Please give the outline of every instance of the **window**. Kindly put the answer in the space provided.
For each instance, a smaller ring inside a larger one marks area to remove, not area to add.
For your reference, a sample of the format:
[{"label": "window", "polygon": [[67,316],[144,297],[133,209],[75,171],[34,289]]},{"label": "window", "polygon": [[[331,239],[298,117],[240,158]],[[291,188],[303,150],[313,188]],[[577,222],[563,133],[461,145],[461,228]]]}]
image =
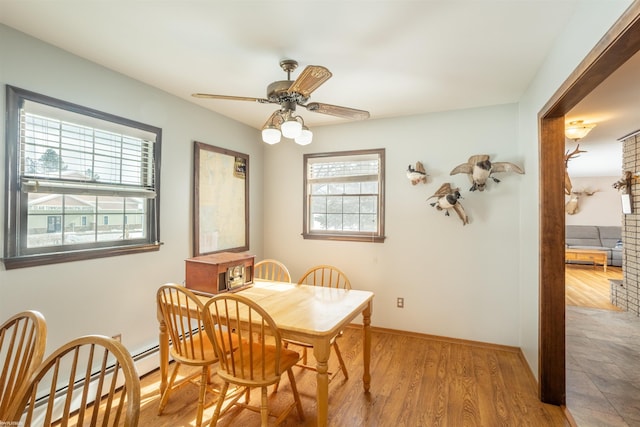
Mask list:
[{"label": "window", "polygon": [[304,224],[303,237],[307,239],[318,239],[384,242],[384,149],[377,149],[304,155]]},{"label": "window", "polygon": [[155,250],[159,250],[159,190],[161,129],[13,87],[7,85],[6,192],[6,208],[4,262],[6,269]]}]

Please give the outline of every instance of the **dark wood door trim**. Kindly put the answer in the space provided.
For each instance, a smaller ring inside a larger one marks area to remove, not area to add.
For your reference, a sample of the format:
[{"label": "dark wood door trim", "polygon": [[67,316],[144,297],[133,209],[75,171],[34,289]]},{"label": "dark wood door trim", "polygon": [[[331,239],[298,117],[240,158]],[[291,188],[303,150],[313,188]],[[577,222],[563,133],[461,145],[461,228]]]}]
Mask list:
[{"label": "dark wood door trim", "polygon": [[539,114],[540,196],[540,229],[539,290],[540,294],[539,321],[539,395],[543,402],[558,405],[566,404],[565,335],[564,229],[565,222],[564,209],[564,115],[625,62],[640,50],[640,0],[635,0],[627,10],[550,99]]}]

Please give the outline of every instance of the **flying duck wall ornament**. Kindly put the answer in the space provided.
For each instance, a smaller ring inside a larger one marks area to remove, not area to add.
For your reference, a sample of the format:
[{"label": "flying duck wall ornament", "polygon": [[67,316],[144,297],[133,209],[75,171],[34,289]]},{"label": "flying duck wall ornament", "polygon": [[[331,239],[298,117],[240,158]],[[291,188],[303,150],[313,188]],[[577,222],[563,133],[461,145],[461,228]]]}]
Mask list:
[{"label": "flying duck wall ornament", "polygon": [[523,169],[513,163],[507,162],[499,162],[491,163],[489,155],[474,155],[469,158],[467,162],[457,166],[449,173],[452,175],[463,173],[468,174],[469,178],[473,184],[469,191],[484,191],[487,182],[489,178],[498,183],[501,181],[493,176],[494,173],[509,172],[515,172],[520,174],[524,174]]},{"label": "flying duck wall ornament", "polygon": [[410,163],[406,172],[407,177],[411,182],[412,185],[416,185],[419,183],[427,183],[427,176],[426,171],[422,163],[419,161],[417,161],[414,169]]},{"label": "flying duck wall ornament", "polygon": [[469,219],[464,210],[459,200],[461,196],[458,188],[454,188],[448,183],[444,183],[432,196],[427,199],[428,200],[434,198],[438,199],[430,205],[440,211],[444,210],[446,216],[449,216],[449,210],[453,208],[463,223],[463,226],[469,223]]}]

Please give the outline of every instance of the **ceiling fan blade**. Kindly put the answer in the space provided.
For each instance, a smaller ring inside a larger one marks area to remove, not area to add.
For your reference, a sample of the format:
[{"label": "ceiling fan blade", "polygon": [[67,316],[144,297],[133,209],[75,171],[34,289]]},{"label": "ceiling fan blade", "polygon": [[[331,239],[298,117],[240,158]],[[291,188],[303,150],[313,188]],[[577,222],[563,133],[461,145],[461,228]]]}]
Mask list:
[{"label": "ceiling fan blade", "polygon": [[362,120],[370,118],[370,113],[367,111],[361,110],[345,107],[321,103],[313,102],[315,103],[310,103],[304,106],[308,110],[314,112],[331,115],[343,118],[357,120]]},{"label": "ceiling fan blade", "polygon": [[267,99],[261,98],[247,97],[233,96],[221,95],[201,93],[195,93],[191,96],[199,98],[220,99],[227,100],[244,101],[248,101],[262,103],[272,103]]},{"label": "ceiling fan blade", "polygon": [[290,93],[300,93],[304,98],[308,98],[310,94],[332,76],[332,74],[326,67],[311,65],[306,67],[289,88],[287,92]]}]

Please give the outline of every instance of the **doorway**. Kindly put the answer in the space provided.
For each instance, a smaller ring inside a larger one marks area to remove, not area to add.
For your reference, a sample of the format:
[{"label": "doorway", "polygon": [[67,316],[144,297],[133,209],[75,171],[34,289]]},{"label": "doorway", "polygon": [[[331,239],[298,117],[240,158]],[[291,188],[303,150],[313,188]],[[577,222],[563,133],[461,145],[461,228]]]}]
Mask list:
[{"label": "doorway", "polygon": [[564,205],[564,179],[565,115],[580,101],[620,66],[640,50],[640,3],[636,1],[614,25],[552,97],[539,114],[540,140],[539,144],[540,162],[540,187],[546,190],[540,192],[540,257],[539,288],[540,292],[539,395],[543,402],[562,406],[566,404],[565,316],[564,251],[565,216]]}]

